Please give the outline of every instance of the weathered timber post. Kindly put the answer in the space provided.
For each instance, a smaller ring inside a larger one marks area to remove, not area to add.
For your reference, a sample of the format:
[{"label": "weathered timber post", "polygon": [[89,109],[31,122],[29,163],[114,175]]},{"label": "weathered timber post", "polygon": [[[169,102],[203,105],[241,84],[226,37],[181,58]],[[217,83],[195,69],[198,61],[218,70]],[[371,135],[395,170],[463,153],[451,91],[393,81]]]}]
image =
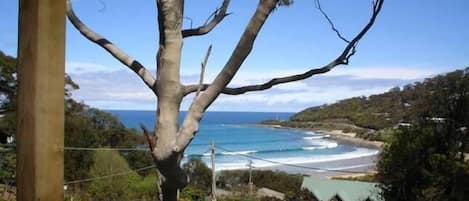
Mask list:
[{"label": "weathered timber post", "polygon": [[64,129],[64,82],[65,60],[65,0],[19,0],[19,33],[18,56],[18,74],[19,86],[18,90],[17,137],[17,200],[22,201],[58,201],[64,199],[63,186],[63,151]]},{"label": "weathered timber post", "polygon": [[213,201],[217,201],[216,196],[216,179],[215,162],[215,144],[213,140],[212,139],[211,148],[211,158],[212,176],[212,184],[211,188],[212,192],[211,193],[211,200]]},{"label": "weathered timber post", "polygon": [[248,184],[249,188],[249,197],[252,197],[253,195],[253,189],[252,174],[253,163],[252,160],[249,160],[248,164],[249,170],[249,180]]}]

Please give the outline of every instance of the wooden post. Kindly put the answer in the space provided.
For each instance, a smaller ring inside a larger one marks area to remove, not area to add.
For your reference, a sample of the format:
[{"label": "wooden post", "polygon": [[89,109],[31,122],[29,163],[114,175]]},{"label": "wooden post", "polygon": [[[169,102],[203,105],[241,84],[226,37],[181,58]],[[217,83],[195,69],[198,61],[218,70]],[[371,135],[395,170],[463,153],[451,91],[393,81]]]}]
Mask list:
[{"label": "wooden post", "polygon": [[212,172],[212,201],[216,201],[216,179],[215,162],[215,146],[214,141],[212,141],[211,146],[211,154]]},{"label": "wooden post", "polygon": [[64,199],[63,184],[63,151],[64,129],[64,82],[65,60],[65,0],[19,0],[19,33],[18,56],[18,78],[19,82],[18,95],[17,126],[17,197],[18,201],[58,201]]},{"label": "wooden post", "polygon": [[252,160],[249,160],[248,164],[249,168],[249,184],[248,182],[249,190],[249,196],[252,197],[253,195],[253,189],[252,174],[252,166],[253,168],[252,164],[253,164]]}]

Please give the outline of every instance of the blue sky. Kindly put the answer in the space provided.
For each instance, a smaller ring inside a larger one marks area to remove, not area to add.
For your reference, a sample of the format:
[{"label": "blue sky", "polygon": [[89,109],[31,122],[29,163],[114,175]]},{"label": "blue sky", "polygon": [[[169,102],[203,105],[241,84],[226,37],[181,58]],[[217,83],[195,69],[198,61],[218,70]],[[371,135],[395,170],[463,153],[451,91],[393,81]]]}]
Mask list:
[{"label": "blue sky", "polygon": [[[276,87],[268,91],[250,93],[239,96],[222,96],[212,105],[211,110],[238,111],[297,111],[307,107],[325,103],[331,103],[344,98],[381,93],[394,86],[400,86],[417,81],[430,76],[469,66],[469,11],[469,0],[438,1],[434,0],[386,0],[382,12],[373,28],[360,43],[357,54],[352,58],[350,65],[336,68],[333,72],[298,82]],[[231,86],[260,83],[273,77],[302,72],[329,62],[337,56],[344,46],[331,30],[327,22],[313,6],[313,0],[296,0],[292,6],[279,8],[271,15],[260,34],[252,52],[231,84]],[[86,40],[67,22],[66,70],[82,88],[74,93],[74,97],[92,106],[104,109],[135,109],[152,110],[156,108],[156,99],[141,81],[132,72],[115,60],[102,49]],[[154,72],[155,66],[155,57],[158,41],[155,1],[105,0],[73,0],[76,14],[90,27],[116,44]],[[232,13],[208,35],[185,39],[183,50],[181,77],[186,84],[197,82],[200,63],[208,46],[213,44],[213,50],[207,68],[207,80],[211,80],[221,69],[228,58],[257,4],[254,0],[232,0],[228,10]],[[345,36],[352,37],[366,22],[370,14],[371,0],[322,0],[322,6]],[[0,49],[10,55],[16,55],[17,35],[17,1],[13,0],[0,1],[1,11],[0,16]],[[220,6],[222,0],[186,0],[185,16],[191,18],[193,26],[201,25],[216,7]],[[188,97],[181,109],[186,109],[192,97]],[[184,27],[190,27],[190,20],[184,20]]]}]

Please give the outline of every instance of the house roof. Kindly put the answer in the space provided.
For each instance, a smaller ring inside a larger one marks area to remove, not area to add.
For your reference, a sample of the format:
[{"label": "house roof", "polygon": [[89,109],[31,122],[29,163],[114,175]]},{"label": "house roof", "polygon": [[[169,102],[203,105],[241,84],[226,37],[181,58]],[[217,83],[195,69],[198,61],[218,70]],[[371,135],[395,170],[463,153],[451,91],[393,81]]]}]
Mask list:
[{"label": "house roof", "polygon": [[344,201],[362,201],[368,198],[373,201],[383,201],[379,195],[380,190],[377,186],[377,183],[339,180],[321,179],[309,177],[304,177],[302,185],[302,188],[305,188],[311,191],[316,197],[320,201],[328,201],[332,198],[337,195]]},{"label": "house roof", "polygon": [[257,195],[260,197],[274,197],[282,200],[286,197],[285,196],[284,194],[271,189],[265,188],[260,188],[259,190],[258,188]]}]

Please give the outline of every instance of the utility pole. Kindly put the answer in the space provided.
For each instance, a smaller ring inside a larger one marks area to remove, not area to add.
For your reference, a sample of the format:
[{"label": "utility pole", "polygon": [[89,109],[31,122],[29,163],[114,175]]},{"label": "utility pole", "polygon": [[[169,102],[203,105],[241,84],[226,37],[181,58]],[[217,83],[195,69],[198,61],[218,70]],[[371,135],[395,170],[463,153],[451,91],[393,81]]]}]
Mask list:
[{"label": "utility pole", "polygon": [[212,201],[216,201],[216,180],[215,163],[215,144],[213,140],[212,139],[211,148],[211,155],[212,173]]},{"label": "utility pole", "polygon": [[64,98],[65,54],[65,20],[66,0],[19,0],[18,63],[18,83],[17,138],[17,201],[59,201],[64,199],[63,153],[64,133]]},{"label": "utility pole", "polygon": [[253,189],[252,174],[252,168],[253,168],[252,164],[253,164],[252,160],[249,160],[248,164],[249,170],[249,184],[248,182],[249,190],[249,196],[252,197],[253,193]]}]

